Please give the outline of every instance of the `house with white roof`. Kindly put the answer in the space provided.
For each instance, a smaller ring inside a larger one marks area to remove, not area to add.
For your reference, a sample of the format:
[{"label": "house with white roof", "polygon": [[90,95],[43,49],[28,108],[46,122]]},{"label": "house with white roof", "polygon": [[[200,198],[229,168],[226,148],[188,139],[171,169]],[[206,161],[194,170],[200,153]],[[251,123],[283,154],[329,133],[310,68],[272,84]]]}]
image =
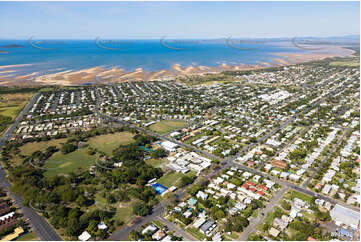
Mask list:
[{"label": "house with white roof", "polygon": [[337,225],[345,225],[350,227],[354,229],[355,231],[358,227],[360,222],[360,213],[348,208],[342,206],[338,204],[336,204],[334,208],[330,211],[330,214],[332,219],[335,223]]}]

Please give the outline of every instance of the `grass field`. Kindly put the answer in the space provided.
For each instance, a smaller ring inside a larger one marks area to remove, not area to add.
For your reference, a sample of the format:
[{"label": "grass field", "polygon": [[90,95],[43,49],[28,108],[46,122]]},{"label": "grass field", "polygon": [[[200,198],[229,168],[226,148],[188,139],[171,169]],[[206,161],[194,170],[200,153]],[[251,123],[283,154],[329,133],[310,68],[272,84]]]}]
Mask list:
[{"label": "grass field", "polygon": [[182,173],[178,172],[171,172],[165,175],[164,175],[159,179],[156,182],[168,188],[169,188],[172,186],[174,186],[179,187],[181,180],[182,177],[185,176],[190,176],[196,174],[192,171],[191,171],[186,174],[186,175]]},{"label": "grass field", "polygon": [[[59,174],[67,174],[80,168],[83,169],[87,169],[93,164],[95,160],[95,156],[91,156],[86,153],[86,148],[82,149],[79,149],[71,153],[63,155],[60,151],[54,154],[45,162],[44,168],[51,168],[44,174],[47,176],[53,176]],[[129,132],[121,132],[112,134],[102,135],[90,138],[87,143],[91,146],[110,155],[112,151],[120,145],[129,143],[133,141],[133,134]],[[63,139],[54,139],[47,141],[35,142],[27,143],[20,147],[20,154],[25,155],[29,155],[38,150],[45,151],[47,147],[54,146],[60,148],[62,143],[65,143],[67,139],[65,138]],[[13,161],[20,163],[21,159],[17,160]]]},{"label": "grass field", "polygon": [[112,151],[118,147],[118,146],[123,144],[127,144],[133,141],[133,134],[129,132],[122,132],[118,133],[110,134],[105,135],[97,136],[90,138],[87,143],[92,147],[104,152],[109,155],[111,155]]},{"label": "grass field", "polygon": [[153,166],[153,167],[157,168],[162,167],[160,166],[168,160],[165,158],[163,159],[152,159],[146,160],[146,163]]},{"label": "grass field", "polygon": [[358,63],[354,61],[333,61],[335,62],[330,62],[330,64],[328,65],[333,66],[338,66],[351,67],[355,67],[360,66],[360,63]]},{"label": "grass field", "polygon": [[[0,97],[0,114],[1,116],[10,117],[13,121],[31,98],[34,95],[31,93],[13,93],[9,94],[1,94]],[[11,122],[5,122],[1,124],[0,125],[0,135],[9,126]]]},{"label": "grass field", "polygon": [[187,228],[186,231],[187,232],[199,240],[203,241],[203,240],[207,237],[203,234],[197,229],[191,226]]},{"label": "grass field", "polygon": [[294,198],[298,198],[309,203],[313,202],[312,201],[312,197],[300,192],[293,190],[290,192],[290,196],[293,201]]},{"label": "grass field", "polygon": [[21,104],[18,106],[12,106],[4,107],[0,108],[0,115],[11,117],[13,119],[17,118],[16,117],[20,112],[25,105],[25,102],[23,105]]},{"label": "grass field", "polygon": [[36,151],[40,150],[41,151],[45,151],[46,149],[47,148],[51,146],[55,146],[59,148],[61,143],[65,143],[67,139],[65,138],[61,139],[54,139],[47,141],[35,142],[27,143],[20,147],[20,153],[24,155],[29,155]]},{"label": "grass field", "polygon": [[107,204],[106,199],[99,194],[100,195],[97,194],[95,199],[98,203],[97,205],[92,208],[97,209],[98,209],[106,211],[112,211],[111,208],[116,208],[115,213],[114,219],[118,221],[123,221],[125,224],[129,222],[133,216],[133,212],[132,208],[134,204],[134,201],[124,202],[126,203],[117,202],[113,204]]},{"label": "grass field", "polygon": [[125,224],[129,222],[134,215],[133,216],[133,211],[132,206],[133,208],[133,203],[132,201],[127,203],[122,203],[121,205],[123,206],[119,207],[119,203],[118,205],[117,203],[118,207],[116,211],[115,218],[117,220],[123,221]]},{"label": "grass field", "polygon": [[44,164],[44,168],[49,168],[44,175],[47,176],[54,176],[60,174],[68,174],[71,172],[75,172],[79,169],[88,169],[94,162],[97,156],[91,156],[85,153],[87,149],[83,148],[67,154],[63,154],[59,151],[52,155]]},{"label": "grass field", "polygon": [[187,125],[187,122],[183,121],[172,121],[165,120],[158,122],[148,127],[153,131],[162,134],[167,133],[174,130],[184,127]]}]

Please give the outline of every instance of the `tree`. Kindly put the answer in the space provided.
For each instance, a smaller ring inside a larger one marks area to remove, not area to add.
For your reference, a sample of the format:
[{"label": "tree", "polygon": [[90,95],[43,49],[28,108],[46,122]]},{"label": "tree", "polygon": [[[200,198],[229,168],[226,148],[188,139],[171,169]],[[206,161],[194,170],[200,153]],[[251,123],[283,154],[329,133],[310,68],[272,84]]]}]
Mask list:
[{"label": "tree", "polygon": [[191,195],[193,196],[197,194],[196,193],[202,188],[198,185],[192,185],[188,190],[187,188],[187,192]]},{"label": "tree", "polygon": [[155,150],[151,153],[151,157],[156,159],[165,157],[169,154],[168,153],[165,149],[160,148]]},{"label": "tree", "polygon": [[291,209],[291,205],[285,201],[282,201],[281,204],[282,208],[286,210],[290,210]]},{"label": "tree", "polygon": [[192,183],[193,183],[196,178],[196,176],[190,176],[192,177],[188,176],[183,176],[181,179],[181,187],[183,187]]},{"label": "tree", "polygon": [[106,199],[107,203],[111,204],[116,202],[116,200],[114,196],[112,194],[108,193],[106,195]]},{"label": "tree", "polygon": [[81,226],[82,227],[79,221],[75,218],[72,218],[68,220],[67,225],[66,231],[67,235],[71,236],[75,236],[80,234],[81,230]]},{"label": "tree", "polygon": [[141,235],[140,232],[136,231],[137,230],[132,230],[129,235],[129,238],[134,241],[137,241],[141,239]]},{"label": "tree", "polygon": [[91,221],[90,221],[88,226],[86,230],[88,232],[92,235],[96,235],[95,234],[98,229],[97,224],[98,226],[98,222],[94,220],[93,220]]},{"label": "tree", "polygon": [[243,228],[248,226],[249,222],[246,218],[240,215],[234,215],[236,216],[232,216],[227,223],[228,230],[229,229],[231,229],[231,231],[241,232],[243,229]]},{"label": "tree", "polygon": [[62,153],[65,154],[75,151],[77,148],[77,146],[71,143],[66,143],[62,145],[61,150]]},{"label": "tree", "polygon": [[151,207],[146,204],[145,202],[139,201],[138,202],[137,201],[133,207],[133,213],[136,215],[142,216],[146,216],[146,215],[150,214],[151,210]]},{"label": "tree", "polygon": [[75,202],[81,207],[86,206],[87,202],[86,198],[82,195],[79,195]]}]

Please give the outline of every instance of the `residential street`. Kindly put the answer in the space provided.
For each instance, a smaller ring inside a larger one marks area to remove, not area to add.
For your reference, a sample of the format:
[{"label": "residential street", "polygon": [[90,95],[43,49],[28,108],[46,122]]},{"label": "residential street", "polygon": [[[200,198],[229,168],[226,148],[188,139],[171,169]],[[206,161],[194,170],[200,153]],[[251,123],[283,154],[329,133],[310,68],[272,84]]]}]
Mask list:
[{"label": "residential street", "polygon": [[268,212],[270,212],[273,208],[273,207],[277,205],[279,200],[283,195],[289,188],[288,187],[284,187],[276,193],[271,200],[266,206],[266,207],[259,211],[257,217],[257,218],[251,220],[249,226],[243,231],[241,235],[238,239],[240,241],[247,241],[248,235],[256,231],[258,226],[259,225],[263,223],[265,218],[266,218]]},{"label": "residential street", "polygon": [[[21,197],[10,192],[10,184],[7,180],[5,171],[2,169],[0,171],[0,186],[9,192],[14,199],[16,203],[21,209],[22,213],[24,214],[25,218],[29,219],[29,223],[34,230],[34,231],[42,241],[61,241],[62,239],[43,217],[36,213],[36,211],[31,208],[22,205],[23,200]],[[29,102],[28,104],[18,116],[14,122],[9,128],[6,132],[3,137],[0,141],[0,153],[5,143],[10,137],[23,117],[28,112],[35,102],[39,96],[37,93]]]},{"label": "residential street", "polygon": [[[232,166],[235,166],[255,174],[264,176],[271,180],[280,184],[283,188],[277,196],[276,194],[276,199],[271,201],[266,208],[266,211],[270,210],[277,202],[278,200],[286,190],[291,188],[309,195],[321,198],[334,204],[337,203],[354,210],[358,210],[358,208],[314,192],[295,184],[279,179],[268,174],[241,164],[234,162],[243,152],[250,149],[259,143],[265,140],[297,119],[300,115],[308,112],[314,107],[333,95],[343,90],[338,89],[330,92],[328,95],[322,98],[303,111],[294,115],[278,127],[273,129],[265,135],[258,139],[256,143],[252,143],[244,148],[235,155],[226,159],[222,159],[210,153],[164,136],[143,128],[104,114],[99,112],[98,106],[101,101],[97,92],[97,105],[95,105],[95,110],[98,115],[106,119],[112,120],[114,122],[120,123],[137,130],[177,144],[182,147],[194,150],[194,151],[214,159],[217,159],[223,162],[220,170],[209,172],[203,176],[203,179],[209,179],[218,173],[222,172],[223,170]],[[130,227],[126,227],[119,230],[110,237],[115,240],[124,240],[128,237],[131,230],[139,228],[142,225],[149,221],[154,220],[154,215],[157,217],[163,215],[163,206],[157,206],[154,210],[153,214],[142,218],[140,222]],[[178,195],[179,201],[184,197],[185,193],[180,196]],[[254,225],[248,234],[251,233],[256,226]],[[254,223],[252,222],[250,226]]]}]

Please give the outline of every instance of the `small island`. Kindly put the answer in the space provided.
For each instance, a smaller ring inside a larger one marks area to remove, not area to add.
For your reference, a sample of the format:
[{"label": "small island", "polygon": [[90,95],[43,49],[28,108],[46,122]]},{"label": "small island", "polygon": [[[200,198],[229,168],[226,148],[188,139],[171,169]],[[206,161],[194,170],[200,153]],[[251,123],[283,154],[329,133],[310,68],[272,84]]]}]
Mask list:
[{"label": "small island", "polygon": [[0,46],[2,48],[23,48],[26,46],[22,45],[14,44],[10,44],[8,45]]}]

